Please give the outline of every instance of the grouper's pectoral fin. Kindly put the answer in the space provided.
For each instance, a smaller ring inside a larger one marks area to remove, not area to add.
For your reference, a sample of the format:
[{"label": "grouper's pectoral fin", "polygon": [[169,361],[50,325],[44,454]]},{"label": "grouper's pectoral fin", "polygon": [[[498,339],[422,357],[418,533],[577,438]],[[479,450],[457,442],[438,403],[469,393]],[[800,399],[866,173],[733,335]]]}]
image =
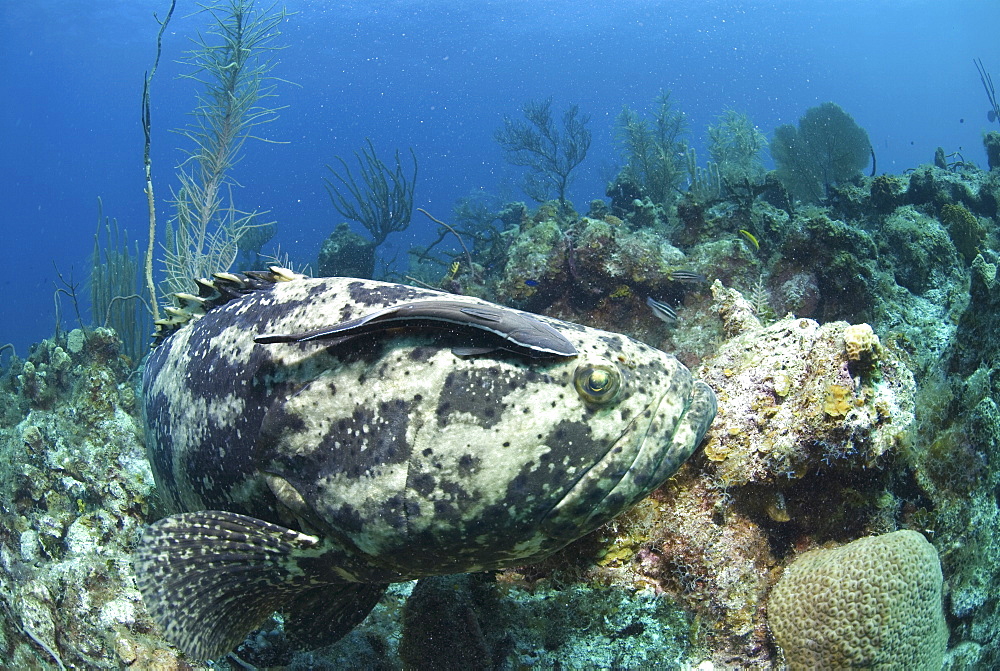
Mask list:
[{"label": "grouper's pectoral fin", "polygon": [[388,587],[387,583],[374,584],[366,583],[340,583],[321,586],[295,596],[294,600],[283,608],[286,634],[294,643],[308,649],[329,645],[339,640],[364,620],[380,599]]},{"label": "grouper's pectoral fin", "polygon": [[[308,595],[321,586],[327,589],[334,587],[327,581],[319,582],[310,567],[321,563],[325,552],[318,538],[247,516],[217,510],[173,515],[146,528],[134,557],[138,586],[151,616],[164,630],[165,638],[191,657],[208,660],[230,651],[275,610],[288,610],[299,595]],[[363,618],[348,604],[339,605],[351,627]],[[363,590],[362,608],[372,609],[375,601]],[[328,629],[345,633],[349,631],[327,621]],[[342,596],[352,600],[355,595],[348,590]],[[355,586],[376,589],[385,586]]]}]

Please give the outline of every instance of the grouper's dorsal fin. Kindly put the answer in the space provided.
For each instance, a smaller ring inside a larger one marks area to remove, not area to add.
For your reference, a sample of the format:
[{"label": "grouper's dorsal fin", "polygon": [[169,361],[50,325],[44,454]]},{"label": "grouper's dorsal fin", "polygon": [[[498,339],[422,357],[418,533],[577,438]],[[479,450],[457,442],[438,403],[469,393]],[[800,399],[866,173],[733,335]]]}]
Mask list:
[{"label": "grouper's dorsal fin", "polygon": [[315,577],[302,570],[299,561],[321,552],[318,538],[250,517],[221,511],[204,511],[170,516],[146,528],[136,550],[134,560],[137,584],[151,617],[164,629],[165,638],[190,656],[199,659],[210,659],[231,651],[273,611],[280,610],[295,599],[295,595],[313,589]]},{"label": "grouper's dorsal fin", "polygon": [[182,292],[172,294],[175,305],[163,309],[168,317],[155,321],[154,346],[159,344],[162,340],[187,323],[202,316],[212,309],[247,294],[280,282],[286,282],[307,277],[281,266],[269,266],[268,271],[249,271],[239,274],[227,273],[215,273],[211,279],[201,278],[194,280],[198,287],[198,295]]}]

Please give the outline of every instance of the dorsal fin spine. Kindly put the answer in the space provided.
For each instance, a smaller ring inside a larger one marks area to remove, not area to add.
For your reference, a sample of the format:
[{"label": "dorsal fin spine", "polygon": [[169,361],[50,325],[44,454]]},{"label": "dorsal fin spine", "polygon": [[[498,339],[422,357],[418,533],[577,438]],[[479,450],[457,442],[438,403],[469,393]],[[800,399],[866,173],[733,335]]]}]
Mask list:
[{"label": "dorsal fin spine", "polygon": [[164,309],[168,317],[155,322],[155,328],[153,347],[159,345],[164,339],[187,323],[204,315],[212,309],[253,292],[280,282],[287,282],[306,278],[307,276],[279,266],[269,266],[268,271],[249,271],[239,274],[226,272],[213,274],[212,279],[200,278],[194,280],[198,288],[198,296],[185,292],[171,294],[175,304]]}]

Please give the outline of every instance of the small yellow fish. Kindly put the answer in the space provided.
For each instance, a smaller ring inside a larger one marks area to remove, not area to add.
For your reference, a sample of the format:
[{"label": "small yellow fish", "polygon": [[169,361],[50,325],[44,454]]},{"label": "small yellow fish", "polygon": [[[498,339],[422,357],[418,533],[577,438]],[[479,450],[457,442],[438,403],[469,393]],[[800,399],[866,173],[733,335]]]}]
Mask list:
[{"label": "small yellow fish", "polygon": [[442,282],[448,282],[454,279],[458,272],[460,268],[460,264],[457,260],[451,264],[448,272],[444,278],[443,278]]},{"label": "small yellow fish", "polygon": [[759,251],[760,247],[759,243],[757,239],[753,234],[748,231],[744,229],[740,229],[739,232],[742,235],[753,244],[755,251]]}]

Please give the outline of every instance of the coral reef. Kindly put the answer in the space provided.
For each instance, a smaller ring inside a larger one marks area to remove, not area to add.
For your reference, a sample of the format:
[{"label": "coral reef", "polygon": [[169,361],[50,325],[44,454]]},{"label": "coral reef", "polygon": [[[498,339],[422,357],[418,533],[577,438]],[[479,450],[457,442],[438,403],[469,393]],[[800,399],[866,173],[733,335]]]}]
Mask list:
[{"label": "coral reef", "polygon": [[[773,193],[705,206],[683,200],[673,209],[646,210],[620,177],[612,198],[613,220],[593,206],[590,220],[535,219],[515,236],[506,268],[511,295],[529,250],[541,262],[556,261],[522,290],[531,308],[586,322],[602,323],[673,351],[699,370],[720,396],[720,413],[701,457],[635,510],[529,573],[534,580],[573,575],[573,584],[606,584],[631,589],[647,587],[678,600],[701,624],[690,638],[692,663],[707,658],[722,666],[771,666],[776,658],[762,607],[777,571],[805,549],[906,528],[922,530],[942,552],[943,570],[953,588],[948,613],[957,644],[950,657],[951,668],[982,666],[998,658],[989,638],[996,633],[995,567],[1000,560],[1000,511],[990,493],[1000,452],[1000,425],[994,367],[1000,355],[992,339],[997,311],[996,184],[987,173],[923,167],[906,178],[886,176],[831,185],[829,206],[792,208]],[[645,230],[681,243],[660,265],[678,264],[718,279],[710,293],[691,285],[666,284],[681,320],[670,330],[650,326],[651,318],[631,297],[656,284],[624,268],[654,248],[656,237],[642,238]],[[616,252],[629,248],[628,261],[616,266]],[[548,248],[533,237],[548,231]]]},{"label": "coral reef", "polygon": [[949,635],[942,606],[942,573],[937,551],[923,536],[913,531],[903,530],[878,536],[860,539],[837,548],[812,550],[801,555],[786,568],[768,598],[768,623],[792,670],[826,668],[892,668],[941,669]]},{"label": "coral reef", "polygon": [[[937,566],[947,586],[944,616],[952,638],[944,666],[955,670],[1000,667],[1000,362],[1000,233],[997,228],[1000,183],[995,132],[984,137],[991,172],[945,156],[904,175],[861,176],[860,134],[852,131],[855,146],[849,168],[824,182],[794,161],[763,177],[748,164],[749,179],[710,201],[653,189],[647,180],[679,184],[677,151],[661,177],[639,178],[641,155],[581,217],[568,201],[489,208],[479,224],[457,222],[461,236],[472,237],[469,254],[431,258],[416,276],[453,290],[627,334],[677,355],[716,390],[721,407],[703,450],[668,483],[635,508],[536,566],[394,586],[368,619],[335,646],[303,652],[285,635],[280,618],[248,639],[227,664],[301,668],[575,668],[584,659],[607,669],[710,665],[723,668],[839,665],[843,658],[810,658],[825,628],[846,641],[871,590],[897,583],[840,581],[829,591],[847,622],[833,625],[798,615],[823,561],[880,575],[911,565],[900,584],[925,576],[924,601],[872,598],[881,607],[912,606],[910,623],[925,623],[934,667],[943,651]],[[4,464],[0,518],[0,660],[22,667],[189,667],[161,641],[137,598],[128,560],[131,544],[156,505],[143,455],[128,365],[110,331],[73,331],[37,345],[26,362],[14,358],[0,377],[0,448]],[[650,296],[677,313],[667,324],[646,306]],[[341,259],[360,245],[338,228]],[[882,617],[888,642],[904,617]],[[798,148],[778,139],[777,153]]]},{"label": "coral reef", "polygon": [[64,337],[37,344],[27,362],[14,361],[0,380],[5,405],[19,409],[17,415],[6,413],[0,429],[0,500],[5,501],[0,517],[0,601],[4,606],[0,622],[0,657],[9,668],[184,668],[184,664],[157,638],[134,584],[130,556],[132,545],[150,513],[153,480],[143,449],[129,362],[122,356],[120,343],[112,331],[101,329],[89,332],[74,330]]},{"label": "coral reef", "polygon": [[510,302],[536,312],[542,312],[567,319],[648,336],[656,325],[649,322],[645,299],[649,296],[675,304],[680,302],[685,294],[697,288],[698,280],[681,271],[696,270],[686,262],[685,255],[654,230],[646,228],[631,228],[612,214],[600,219],[583,217],[569,225],[554,216],[528,222],[521,226],[509,249],[502,276],[494,284],[495,296],[502,302]]},{"label": "coral reef", "polygon": [[318,276],[337,276],[367,278],[371,275],[375,262],[375,247],[371,241],[352,231],[346,222],[342,222],[324,242],[320,251],[317,264]]},{"label": "coral reef", "polygon": [[658,596],[650,589],[638,591],[617,587],[553,585],[551,580],[526,581],[525,575],[509,572],[496,579],[488,575],[465,575],[423,579],[418,583],[405,607],[400,656],[406,668],[423,669],[578,668],[581,662],[590,668],[640,668],[652,665],[678,666],[688,657],[691,622],[672,600]]}]

